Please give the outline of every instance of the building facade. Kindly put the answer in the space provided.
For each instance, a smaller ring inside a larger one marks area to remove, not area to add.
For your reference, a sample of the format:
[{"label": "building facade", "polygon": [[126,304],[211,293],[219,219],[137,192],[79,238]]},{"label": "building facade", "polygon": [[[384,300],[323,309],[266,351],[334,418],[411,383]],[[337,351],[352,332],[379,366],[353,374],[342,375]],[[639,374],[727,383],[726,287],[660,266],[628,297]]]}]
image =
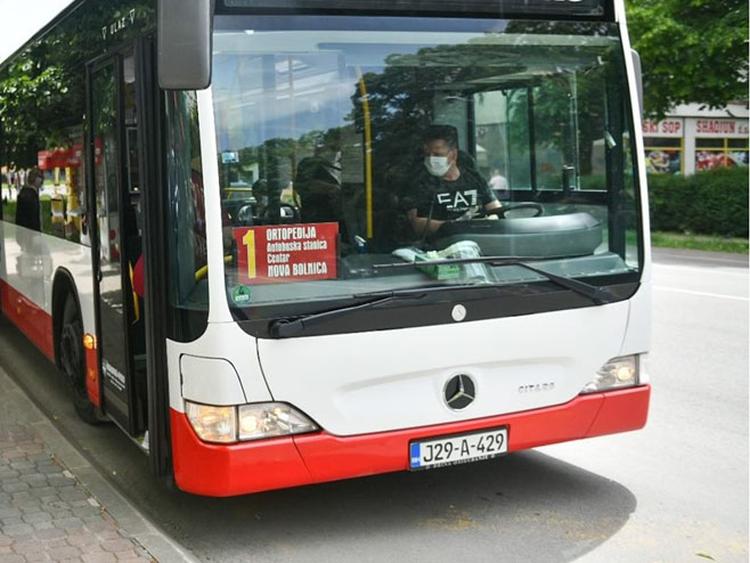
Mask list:
[{"label": "building facade", "polygon": [[698,104],[680,105],[661,121],[643,120],[643,130],[647,169],[649,173],[660,173],[689,175],[701,171],[721,167],[748,166],[749,147],[748,104],[732,104],[720,109],[708,109]]}]

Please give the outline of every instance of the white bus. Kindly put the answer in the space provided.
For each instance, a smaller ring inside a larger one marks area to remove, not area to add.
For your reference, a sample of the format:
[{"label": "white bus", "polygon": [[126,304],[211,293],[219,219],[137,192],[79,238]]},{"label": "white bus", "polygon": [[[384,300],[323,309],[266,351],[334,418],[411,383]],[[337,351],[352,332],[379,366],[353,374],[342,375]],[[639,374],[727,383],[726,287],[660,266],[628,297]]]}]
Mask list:
[{"label": "white bus", "polygon": [[115,421],[150,458],[154,472],[188,493],[225,496],[395,471],[420,470],[496,457],[535,446],[638,429],[647,419],[650,388],[642,363],[650,341],[650,257],[647,195],[640,122],[638,58],[630,49],[622,0],[215,0],[83,0],[75,3],[0,66],[0,157],[3,203],[0,225],[0,292],[3,313],[58,366],[71,387],[74,407],[87,422]]}]

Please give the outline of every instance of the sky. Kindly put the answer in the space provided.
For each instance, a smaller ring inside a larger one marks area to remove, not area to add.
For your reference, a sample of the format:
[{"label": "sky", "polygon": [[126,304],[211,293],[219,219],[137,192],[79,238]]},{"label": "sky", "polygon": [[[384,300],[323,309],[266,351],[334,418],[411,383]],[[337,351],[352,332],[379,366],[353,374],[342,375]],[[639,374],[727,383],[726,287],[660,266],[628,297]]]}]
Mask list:
[{"label": "sky", "polygon": [[41,28],[52,19],[69,4],[73,3],[73,0],[0,0],[0,61],[4,60],[19,48]]}]

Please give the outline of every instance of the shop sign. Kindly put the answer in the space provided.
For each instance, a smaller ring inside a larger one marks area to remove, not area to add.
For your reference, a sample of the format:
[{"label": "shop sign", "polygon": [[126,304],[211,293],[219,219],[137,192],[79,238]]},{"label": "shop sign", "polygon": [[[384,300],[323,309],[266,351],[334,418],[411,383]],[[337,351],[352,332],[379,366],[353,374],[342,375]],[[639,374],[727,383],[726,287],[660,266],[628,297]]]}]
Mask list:
[{"label": "shop sign", "polygon": [[650,120],[644,120],[642,128],[644,136],[659,137],[683,137],[684,127],[683,119],[666,119],[658,122]]},{"label": "shop sign", "polygon": [[747,120],[724,119],[698,119],[696,122],[696,134],[703,137],[712,136],[725,137],[729,135],[748,135],[748,124]]},{"label": "shop sign", "polygon": [[56,168],[65,168],[69,167],[74,168],[80,166],[83,149],[83,144],[77,144],[72,147],[63,149],[45,150],[38,152],[38,167],[42,170],[52,170]]},{"label": "shop sign", "polygon": [[[83,143],[76,143],[72,147],[66,148],[59,148],[51,150],[43,150],[38,152],[38,157],[37,166],[42,170],[52,170],[56,168],[78,168],[81,164],[83,153]],[[95,138],[95,162],[97,166],[101,163],[103,144],[102,138]]]},{"label": "shop sign", "polygon": [[311,224],[282,225],[235,228],[233,232],[237,247],[240,283],[249,284],[265,284],[330,279],[337,278],[337,261],[338,223],[317,223]]}]

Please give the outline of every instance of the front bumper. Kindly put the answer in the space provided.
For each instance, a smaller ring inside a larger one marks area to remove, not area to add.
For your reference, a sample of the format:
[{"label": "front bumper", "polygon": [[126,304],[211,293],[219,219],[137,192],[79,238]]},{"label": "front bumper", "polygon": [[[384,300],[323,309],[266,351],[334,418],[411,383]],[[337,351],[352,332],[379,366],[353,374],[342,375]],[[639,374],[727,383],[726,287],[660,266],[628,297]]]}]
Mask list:
[{"label": "front bumper", "polygon": [[628,389],[579,396],[564,405],[486,418],[408,429],[339,438],[326,432],[228,445],[207,444],[197,437],[184,413],[171,410],[171,423],[174,477],[180,490],[200,495],[222,497],[370,475],[407,470],[409,466],[409,441],[502,426],[508,426],[509,452],[555,443],[640,429],[646,424],[651,388],[646,385]]}]

